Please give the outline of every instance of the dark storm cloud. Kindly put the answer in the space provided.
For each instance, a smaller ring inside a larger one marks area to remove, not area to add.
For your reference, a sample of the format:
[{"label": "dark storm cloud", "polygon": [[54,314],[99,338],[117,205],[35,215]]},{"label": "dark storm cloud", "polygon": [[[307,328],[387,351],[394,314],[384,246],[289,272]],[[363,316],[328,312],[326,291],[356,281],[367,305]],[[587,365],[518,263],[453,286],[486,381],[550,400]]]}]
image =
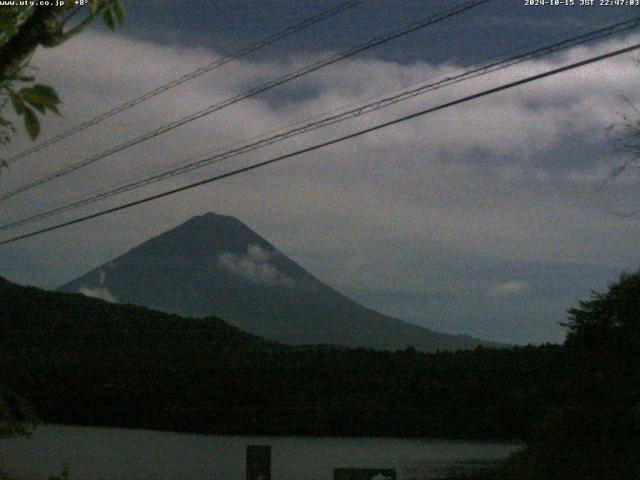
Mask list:
[{"label": "dark storm cloud", "polygon": [[[440,63],[452,60],[464,64],[534,42],[545,41],[578,29],[606,23],[622,16],[632,16],[634,12],[630,9],[576,7],[570,8],[526,7],[524,0],[496,0],[454,19],[369,52],[365,56],[403,63],[409,63],[419,60]],[[222,52],[231,52],[240,45],[250,43],[281,29],[283,24],[290,24],[340,3],[338,0],[307,0],[298,3],[282,0],[194,2],[185,3],[177,0],[162,0],[132,3],[129,12],[131,20],[127,26],[127,33],[135,37],[163,44],[209,48],[213,47]],[[257,58],[338,50],[374,35],[448,9],[462,2],[458,0],[371,0],[345,14],[341,15],[279,45],[257,54]]]}]

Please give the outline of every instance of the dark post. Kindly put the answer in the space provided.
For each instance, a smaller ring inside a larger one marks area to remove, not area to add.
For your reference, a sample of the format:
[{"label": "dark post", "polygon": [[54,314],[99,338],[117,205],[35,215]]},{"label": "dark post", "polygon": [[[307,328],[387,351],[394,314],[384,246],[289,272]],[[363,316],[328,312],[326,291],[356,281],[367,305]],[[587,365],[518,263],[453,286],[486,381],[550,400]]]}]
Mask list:
[{"label": "dark post", "polygon": [[247,445],[246,472],[246,480],[271,480],[271,446],[265,445]]}]

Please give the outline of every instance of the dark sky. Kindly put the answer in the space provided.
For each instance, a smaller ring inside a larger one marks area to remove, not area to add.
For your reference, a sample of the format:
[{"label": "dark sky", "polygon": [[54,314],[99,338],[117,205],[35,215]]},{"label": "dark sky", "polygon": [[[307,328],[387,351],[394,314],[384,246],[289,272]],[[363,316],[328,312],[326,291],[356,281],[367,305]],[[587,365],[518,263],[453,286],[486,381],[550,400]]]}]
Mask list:
[{"label": "dark sky", "polygon": [[[453,62],[466,64],[535,42],[545,42],[581,28],[587,28],[638,14],[634,8],[524,6],[524,0],[495,0],[455,19],[368,52],[363,55],[395,62],[408,63],[421,60],[433,63]],[[276,0],[248,1],[221,0],[204,2],[158,1],[137,2],[129,10],[129,21],[126,30],[130,35],[162,44],[202,47],[215,46],[218,51],[230,53],[239,45],[248,44],[280,30],[283,24],[292,24],[342,2],[336,1],[280,1]],[[256,54],[254,58],[271,58],[275,55],[284,55],[338,51],[372,36],[388,31],[390,27],[404,25],[449,9],[461,3],[451,0],[371,0],[338,17],[286,42]]]}]

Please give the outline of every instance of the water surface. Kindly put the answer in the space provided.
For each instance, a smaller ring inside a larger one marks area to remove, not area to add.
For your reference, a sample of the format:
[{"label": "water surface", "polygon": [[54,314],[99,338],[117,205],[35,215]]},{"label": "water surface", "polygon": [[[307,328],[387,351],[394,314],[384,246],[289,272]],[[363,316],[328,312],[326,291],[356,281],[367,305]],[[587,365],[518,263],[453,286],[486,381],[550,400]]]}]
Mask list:
[{"label": "water surface", "polygon": [[62,462],[70,465],[71,479],[112,480],[178,479],[201,480],[245,480],[246,446],[251,445],[272,445],[272,480],[333,480],[333,468],[395,468],[399,480],[422,480],[440,477],[449,468],[465,468],[499,461],[515,450],[518,446],[498,443],[390,438],[364,438],[204,435],[138,430],[53,425],[39,426],[30,438],[0,439],[0,470],[21,477],[33,479],[47,479],[50,475],[59,474]]}]

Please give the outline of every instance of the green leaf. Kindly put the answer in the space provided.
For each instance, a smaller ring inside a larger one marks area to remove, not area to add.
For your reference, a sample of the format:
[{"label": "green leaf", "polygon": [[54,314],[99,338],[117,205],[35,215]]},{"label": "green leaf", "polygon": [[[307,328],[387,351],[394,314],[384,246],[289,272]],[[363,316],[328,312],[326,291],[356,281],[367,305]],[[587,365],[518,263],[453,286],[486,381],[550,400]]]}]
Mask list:
[{"label": "green leaf", "polygon": [[35,84],[32,88],[33,91],[42,96],[46,98],[48,104],[57,104],[61,102],[54,88],[50,86],[42,84]]},{"label": "green leaf", "polygon": [[35,103],[29,102],[37,111],[44,115],[46,115],[45,105]]},{"label": "green leaf", "polygon": [[21,115],[23,114],[25,110],[25,106],[23,101],[21,97],[17,94],[13,92],[10,92],[10,96],[11,102],[16,113],[16,114]]},{"label": "green leaf", "polygon": [[121,0],[115,0],[114,7],[113,6],[115,14],[115,15],[120,25],[124,24],[125,18],[125,11],[123,6]]},{"label": "green leaf", "polygon": [[46,85],[37,84],[30,88],[26,87],[20,90],[20,94],[28,103],[42,111],[40,107],[56,106],[60,102],[59,98],[54,89]]},{"label": "green leaf", "polygon": [[47,108],[55,114],[61,117],[62,117],[62,115],[58,109],[57,106],[53,105],[50,105],[45,107]]},{"label": "green leaf", "polygon": [[115,21],[114,12],[112,7],[108,7],[104,12],[103,17],[105,23],[111,30],[115,30]]},{"label": "green leaf", "polygon": [[40,132],[40,124],[37,116],[31,108],[25,106],[24,117],[24,124],[27,131],[32,140],[36,139]]}]

